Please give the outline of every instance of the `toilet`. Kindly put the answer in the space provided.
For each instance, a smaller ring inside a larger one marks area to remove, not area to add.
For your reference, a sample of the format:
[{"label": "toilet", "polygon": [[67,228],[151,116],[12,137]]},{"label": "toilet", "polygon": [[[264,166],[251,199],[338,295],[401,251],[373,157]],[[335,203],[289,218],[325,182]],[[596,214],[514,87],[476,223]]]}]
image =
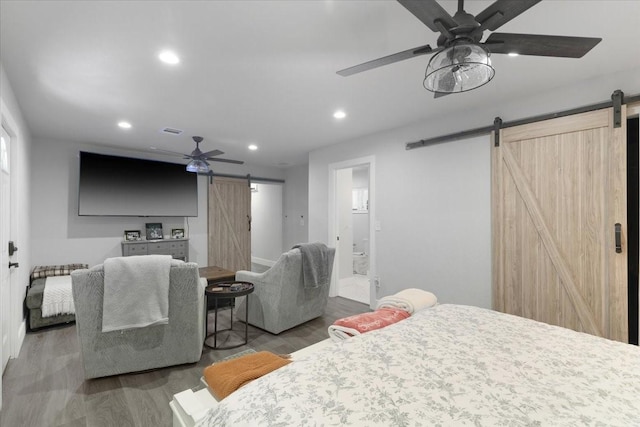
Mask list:
[{"label": "toilet", "polygon": [[353,252],[353,274],[368,275],[369,266],[368,255],[364,252]]}]

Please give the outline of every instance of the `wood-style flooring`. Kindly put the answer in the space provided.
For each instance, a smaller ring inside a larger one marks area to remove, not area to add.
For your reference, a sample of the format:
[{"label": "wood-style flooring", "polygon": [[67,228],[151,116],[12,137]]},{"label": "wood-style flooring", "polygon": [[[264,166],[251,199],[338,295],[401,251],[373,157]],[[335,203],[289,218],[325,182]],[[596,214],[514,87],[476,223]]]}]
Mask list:
[{"label": "wood-style flooring", "polygon": [[[135,426],[163,427],[172,425],[172,414],[168,404],[175,393],[198,386],[203,368],[214,362],[247,349],[266,350],[276,353],[290,353],[327,338],[327,328],[338,318],[369,311],[368,305],[338,297],[329,299],[325,315],[277,335],[249,326],[249,340],[247,345],[229,350],[214,350],[204,347],[202,358],[198,363],[164,368],[140,373],[128,374],[84,381],[75,324],[67,325],[27,334],[19,358],[10,360],[3,377],[2,390],[3,409],[0,414],[0,427],[10,427]],[[244,323],[234,322],[234,329],[244,331]],[[218,319],[225,325],[229,318],[222,312]],[[213,312],[209,317],[209,329],[213,331]]]}]

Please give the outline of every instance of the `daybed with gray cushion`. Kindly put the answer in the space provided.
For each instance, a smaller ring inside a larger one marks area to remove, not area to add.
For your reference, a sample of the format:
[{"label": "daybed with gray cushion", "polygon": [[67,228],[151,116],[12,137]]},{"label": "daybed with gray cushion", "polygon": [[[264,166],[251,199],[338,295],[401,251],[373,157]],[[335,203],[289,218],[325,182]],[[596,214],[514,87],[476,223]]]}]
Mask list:
[{"label": "daybed with gray cushion", "polygon": [[320,266],[326,279],[319,286],[305,285],[305,278],[303,272],[303,258],[300,248],[295,248],[282,254],[273,266],[264,273],[256,273],[248,271],[237,271],[235,280],[252,282],[255,286],[255,291],[239,304],[238,313],[238,319],[245,320],[246,301],[249,301],[248,323],[277,335],[286,330],[323,315],[327,304],[330,281],[335,253],[335,248],[325,248],[324,261]]},{"label": "daybed with gray cushion", "polygon": [[46,281],[48,277],[68,276],[74,269],[84,269],[88,268],[88,264],[69,264],[63,265],[35,266],[30,277],[30,285],[27,292],[26,301],[26,306],[28,310],[28,319],[29,329],[33,330],[48,326],[74,322],[75,320],[75,315],[71,313],[62,314],[46,317],[42,317],[42,306]]},{"label": "daybed with gray cushion", "polygon": [[103,307],[105,291],[105,272],[104,263],[87,270],[77,270],[72,273],[73,291],[76,309],[76,323],[85,375],[88,379],[200,361],[204,338],[205,305],[204,298],[205,279],[200,279],[197,264],[172,259],[169,270],[168,299],[168,323],[135,328],[103,332]]}]

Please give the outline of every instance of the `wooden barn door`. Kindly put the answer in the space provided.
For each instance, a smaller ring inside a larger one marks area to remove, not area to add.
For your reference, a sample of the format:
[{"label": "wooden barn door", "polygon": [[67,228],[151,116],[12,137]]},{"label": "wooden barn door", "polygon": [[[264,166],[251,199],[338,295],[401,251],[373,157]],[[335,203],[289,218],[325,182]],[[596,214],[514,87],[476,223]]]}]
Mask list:
[{"label": "wooden barn door", "polygon": [[221,267],[230,271],[251,270],[251,197],[250,188],[246,179],[214,177],[213,183],[209,185],[208,205],[208,265]]},{"label": "wooden barn door", "polygon": [[[500,134],[499,146],[493,148],[492,158],[493,252],[493,306],[497,310],[624,342],[628,341],[627,288],[626,204],[626,119],[620,128],[613,128],[612,108],[503,129]],[[616,229],[618,229],[620,248],[616,249]]]}]

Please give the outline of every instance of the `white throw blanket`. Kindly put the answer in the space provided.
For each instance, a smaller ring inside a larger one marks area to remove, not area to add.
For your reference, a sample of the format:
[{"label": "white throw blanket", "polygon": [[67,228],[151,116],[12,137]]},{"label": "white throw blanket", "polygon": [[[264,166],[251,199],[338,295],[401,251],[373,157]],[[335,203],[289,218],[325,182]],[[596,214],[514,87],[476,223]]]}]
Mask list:
[{"label": "white throw blanket", "polygon": [[397,308],[405,310],[411,314],[422,309],[434,306],[437,302],[437,298],[433,293],[419,289],[409,288],[390,296],[386,296],[380,299],[376,308]]},{"label": "white throw blanket", "polygon": [[330,325],[328,328],[328,333],[331,340],[336,342],[344,340],[352,337],[356,335],[360,335],[362,333],[355,329],[343,326],[337,325]]},{"label": "white throw blanket", "polygon": [[146,255],[140,256],[110,258],[104,261],[104,291],[102,332],[143,327],[153,325],[168,323],[168,301],[170,277],[171,255]]},{"label": "white throw blanket", "polygon": [[72,279],[68,274],[63,276],[46,277],[41,310],[43,318],[66,314],[75,314],[75,309],[72,292]]}]

